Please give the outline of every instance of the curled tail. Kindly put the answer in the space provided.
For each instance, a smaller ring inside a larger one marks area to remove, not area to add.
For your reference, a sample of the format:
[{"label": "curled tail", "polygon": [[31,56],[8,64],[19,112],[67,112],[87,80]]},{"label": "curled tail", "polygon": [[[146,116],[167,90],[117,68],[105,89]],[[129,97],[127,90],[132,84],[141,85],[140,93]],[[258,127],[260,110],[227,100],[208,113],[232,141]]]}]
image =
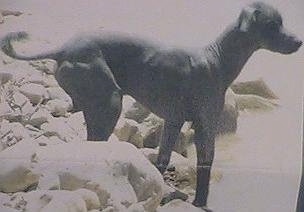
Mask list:
[{"label": "curled tail", "polygon": [[48,52],[35,55],[28,56],[19,54],[15,51],[11,43],[13,41],[18,41],[29,38],[28,33],[27,33],[23,31],[19,32],[13,32],[9,33],[2,38],[0,40],[0,46],[2,51],[7,55],[15,59],[24,60],[31,60],[48,59],[52,59],[56,60],[58,56],[58,51]]}]

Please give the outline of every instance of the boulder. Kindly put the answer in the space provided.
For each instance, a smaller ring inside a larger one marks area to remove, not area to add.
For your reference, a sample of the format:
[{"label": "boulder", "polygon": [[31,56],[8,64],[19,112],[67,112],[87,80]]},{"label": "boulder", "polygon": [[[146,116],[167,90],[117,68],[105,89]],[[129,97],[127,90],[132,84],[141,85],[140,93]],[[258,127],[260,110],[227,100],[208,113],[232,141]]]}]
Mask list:
[{"label": "boulder", "polygon": [[39,127],[44,123],[48,122],[52,117],[50,113],[46,108],[40,107],[37,111],[33,113],[27,122],[29,124],[35,127],[41,128]]},{"label": "boulder", "polygon": [[45,74],[43,78],[43,85],[46,87],[58,87],[59,85],[54,76],[55,75],[49,74]]},{"label": "boulder", "polygon": [[276,108],[277,108],[278,104],[274,101],[276,100],[267,99],[256,95],[236,95],[236,98],[237,106],[239,109],[240,110],[245,111],[243,110],[257,112],[270,111]]},{"label": "boulder", "polygon": [[[37,187],[42,190],[54,189],[58,188],[72,191],[84,188],[96,193],[101,204],[100,209],[104,209],[111,206],[116,210],[124,211],[131,207],[139,208],[143,207],[147,211],[154,211],[160,203],[164,186],[162,177],[156,168],[131,144],[119,142],[91,142],[53,145],[47,146],[40,146],[31,140],[20,142],[13,147],[8,148],[0,153],[0,159],[2,162],[0,166],[1,171],[0,176],[0,192],[15,192]],[[84,193],[82,197],[87,195]]]},{"label": "boulder", "polygon": [[43,131],[45,136],[49,137],[53,136],[57,136],[60,139],[66,142],[71,142],[82,141],[82,138],[78,137],[78,135],[77,131],[76,131],[68,125],[68,121],[67,119],[62,117],[57,117],[59,118],[53,118],[48,120],[48,122],[44,123],[40,126],[41,130]]},{"label": "boulder", "polygon": [[13,74],[11,72],[7,71],[2,71],[1,69],[0,74],[0,85],[2,85],[13,79]]},{"label": "boulder", "polygon": [[75,133],[77,133],[77,137],[81,138],[81,139],[85,140],[87,137],[86,125],[83,113],[84,112],[80,112],[82,111],[71,114],[67,119],[67,122],[66,122],[69,127],[72,128]]},{"label": "boulder", "polygon": [[231,87],[233,91],[237,94],[250,94],[255,95],[269,99],[278,99],[277,95],[269,88],[263,79],[259,79],[257,80],[242,82],[234,83]]},{"label": "boulder", "polygon": [[[166,183],[176,188],[181,190],[190,188],[194,190],[196,183],[196,168],[195,164],[188,159],[179,154],[175,152],[172,152],[172,153],[168,169],[165,173],[164,176]],[[141,150],[148,160],[150,160],[154,165],[156,162],[158,154],[158,150],[146,148],[142,149]]]},{"label": "boulder", "polygon": [[24,139],[26,139],[30,138],[30,136],[28,130],[20,123],[16,122],[10,123],[9,121],[5,120],[3,120],[0,124],[1,128],[0,126],[0,150],[2,150],[6,148],[14,145],[20,141]]},{"label": "boulder", "polygon": [[138,102],[135,101],[128,109],[124,114],[125,118],[126,118],[134,120],[139,123],[142,123],[146,117],[147,118],[149,116],[150,112],[148,109],[143,106]]},{"label": "boulder", "polygon": [[53,100],[56,99],[58,99],[66,102],[72,105],[72,100],[70,96],[60,87],[51,87],[47,88],[47,93],[49,98]]},{"label": "boulder", "polygon": [[37,84],[32,83],[28,83],[23,85],[19,88],[19,91],[23,94],[29,99],[32,104],[37,104],[39,103],[44,99],[48,96],[47,95],[46,89],[44,86]]},{"label": "boulder", "polygon": [[236,95],[233,91],[232,89],[228,88],[226,92],[225,98],[225,102],[223,110],[220,116],[220,119],[217,131],[217,134],[224,134],[231,133],[235,133],[237,129],[237,122],[239,114],[239,109],[236,100]]},{"label": "boulder", "polygon": [[143,138],[143,143],[144,147],[151,148],[155,148],[158,146],[161,139],[161,135],[162,135],[164,121],[160,118],[152,113],[139,125],[139,132]]},{"label": "boulder", "polygon": [[163,206],[158,208],[157,212],[173,212],[171,211],[178,212],[204,212],[205,210],[196,207],[191,204],[191,203],[180,200],[174,200]]},{"label": "boulder", "polygon": [[13,195],[10,200],[4,203],[8,208],[15,209],[19,211],[42,212],[52,212],[56,211],[65,212],[86,212],[90,210],[99,209],[100,207],[100,203],[96,193],[93,192],[86,189],[78,189],[80,190],[71,191],[57,190],[53,191],[49,190],[41,190],[33,191],[25,193],[23,192],[19,192]]},{"label": "boulder", "polygon": [[57,64],[54,60],[50,60],[46,59],[44,60],[30,61],[29,64],[34,67],[34,68],[47,74],[54,74],[57,68]]},{"label": "boulder", "polygon": [[72,104],[70,104],[67,102],[60,99],[51,99],[53,100],[49,100],[46,105],[47,110],[54,116],[58,117],[59,116],[66,116],[67,112],[71,110],[72,108]]},{"label": "boulder", "polygon": [[138,128],[139,124],[135,121],[131,119],[124,118],[120,118],[117,123],[114,130],[114,134],[117,136],[120,141],[123,141],[128,142],[134,145],[139,148],[142,148],[143,146],[143,140],[141,134],[138,133]]}]

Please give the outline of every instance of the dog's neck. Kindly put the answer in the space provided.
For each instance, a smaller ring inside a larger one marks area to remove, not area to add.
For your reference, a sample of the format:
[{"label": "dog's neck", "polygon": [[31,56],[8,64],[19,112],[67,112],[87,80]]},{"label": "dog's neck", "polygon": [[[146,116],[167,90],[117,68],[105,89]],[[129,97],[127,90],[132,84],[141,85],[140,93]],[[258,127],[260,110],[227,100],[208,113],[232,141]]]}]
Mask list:
[{"label": "dog's neck", "polygon": [[215,42],[208,46],[205,50],[205,54],[209,55],[210,60],[207,61],[212,64],[216,75],[219,79],[224,89],[226,90],[240,73],[243,67],[249,58],[258,48],[258,46],[254,40],[254,38],[249,36],[249,33],[241,32],[239,29],[238,24],[234,24],[228,28]]}]

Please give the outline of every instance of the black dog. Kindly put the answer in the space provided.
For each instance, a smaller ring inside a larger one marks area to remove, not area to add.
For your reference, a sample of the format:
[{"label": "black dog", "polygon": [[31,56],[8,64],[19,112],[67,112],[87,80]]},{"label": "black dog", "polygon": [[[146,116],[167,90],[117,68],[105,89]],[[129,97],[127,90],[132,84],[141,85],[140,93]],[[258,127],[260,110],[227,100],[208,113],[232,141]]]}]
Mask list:
[{"label": "black dog", "polygon": [[193,205],[198,206],[206,206],[207,200],[211,165],[213,161],[214,151],[215,130],[224,104],[224,98],[226,90],[237,76],[248,59],[255,51],[261,48],[280,53],[287,54],[294,52],[301,46],[302,42],[283,28],[280,14],[270,6],[260,2],[254,3],[243,9],[237,21],[231,26],[213,43],[197,52],[192,52],[180,49],[165,48],[150,44],[144,41],[125,36],[115,35],[96,35],[80,36],[69,42],[59,49],[54,51],[32,56],[24,56],[16,53],[11,46],[11,40],[16,40],[26,37],[26,33],[22,32],[8,34],[1,42],[2,50],[11,57],[24,60],[34,60],[48,58],[56,60],[59,67],[55,75],[59,85],[72,97],[75,109],[83,111],[87,125],[88,140],[107,140],[113,130],[121,111],[122,103],[122,95],[128,94],[165,120],[163,137],[161,142],[157,164],[158,168],[162,174],[168,165],[172,149],[182,126],[185,121],[193,121],[195,132],[195,143],[197,151],[197,182],[196,195]]}]

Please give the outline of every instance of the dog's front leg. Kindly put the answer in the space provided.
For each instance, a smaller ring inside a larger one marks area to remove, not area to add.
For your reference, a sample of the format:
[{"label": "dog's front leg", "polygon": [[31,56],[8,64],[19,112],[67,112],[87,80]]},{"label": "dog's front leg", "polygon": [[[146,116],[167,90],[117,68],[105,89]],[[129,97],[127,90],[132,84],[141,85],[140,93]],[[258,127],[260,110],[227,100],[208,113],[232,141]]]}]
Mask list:
[{"label": "dog's front leg", "polygon": [[196,148],[197,154],[197,180],[196,195],[193,204],[198,207],[207,206],[207,199],[209,190],[209,186],[210,174],[214,156],[215,131],[214,128],[207,125],[207,127],[195,126],[195,133],[194,140]]},{"label": "dog's front leg", "polygon": [[174,147],[181,128],[183,123],[177,123],[179,124],[168,122],[170,121],[165,121],[162,137],[159,148],[159,154],[158,156],[156,165],[159,170],[162,174],[164,173],[169,163],[173,147]]}]

